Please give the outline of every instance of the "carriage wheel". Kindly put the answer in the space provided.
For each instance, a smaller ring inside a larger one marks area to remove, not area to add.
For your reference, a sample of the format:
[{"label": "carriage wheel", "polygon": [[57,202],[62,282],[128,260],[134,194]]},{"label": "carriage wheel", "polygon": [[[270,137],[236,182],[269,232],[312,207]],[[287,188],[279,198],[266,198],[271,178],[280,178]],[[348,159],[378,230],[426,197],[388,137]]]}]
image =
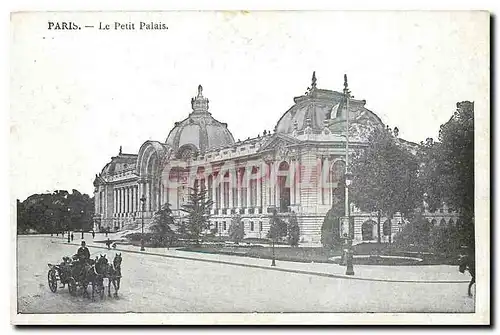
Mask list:
[{"label": "carriage wheel", "polygon": [[54,294],[57,290],[57,279],[55,271],[56,270],[50,269],[48,273],[48,284],[50,289]]},{"label": "carriage wheel", "polygon": [[72,277],[70,277],[68,281],[68,285],[69,293],[73,296],[77,295],[76,294],[77,287],[75,279]]}]

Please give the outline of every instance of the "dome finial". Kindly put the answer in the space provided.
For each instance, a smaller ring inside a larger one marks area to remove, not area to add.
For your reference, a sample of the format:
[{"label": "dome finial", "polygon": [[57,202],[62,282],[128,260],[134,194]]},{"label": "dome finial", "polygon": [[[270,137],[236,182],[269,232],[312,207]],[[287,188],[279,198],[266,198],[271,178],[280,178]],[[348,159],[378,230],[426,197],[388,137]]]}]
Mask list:
[{"label": "dome finial", "polygon": [[208,106],[209,100],[204,97],[203,96],[203,89],[202,85],[198,85],[198,93],[196,97],[191,99],[191,101],[193,112],[203,113],[208,112]]},{"label": "dome finial", "polygon": [[317,84],[317,80],[316,76],[315,71],[313,71],[312,80],[311,89],[315,89]]}]

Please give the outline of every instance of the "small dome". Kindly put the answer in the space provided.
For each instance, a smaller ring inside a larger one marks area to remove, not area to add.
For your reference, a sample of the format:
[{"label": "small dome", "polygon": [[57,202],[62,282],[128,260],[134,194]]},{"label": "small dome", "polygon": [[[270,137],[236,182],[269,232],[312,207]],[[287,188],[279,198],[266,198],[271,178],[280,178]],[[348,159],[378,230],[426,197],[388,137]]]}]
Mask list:
[{"label": "small dome", "polygon": [[175,127],[171,130],[165,142],[172,147],[177,152],[183,151],[184,148],[197,152],[202,152],[219,147],[228,146],[234,144],[234,139],[231,133],[227,128],[227,124],[218,121],[212,117],[211,113],[208,112],[208,106],[209,100],[204,97],[202,93],[203,89],[201,85],[198,88],[198,93],[197,97],[193,98],[191,102],[192,106],[192,111],[186,119],[175,123]]}]

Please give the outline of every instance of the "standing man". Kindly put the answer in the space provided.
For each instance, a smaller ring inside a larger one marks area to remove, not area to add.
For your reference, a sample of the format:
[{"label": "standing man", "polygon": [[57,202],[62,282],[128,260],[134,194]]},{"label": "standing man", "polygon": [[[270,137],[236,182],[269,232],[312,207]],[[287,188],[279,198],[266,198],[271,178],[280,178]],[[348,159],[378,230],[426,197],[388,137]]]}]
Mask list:
[{"label": "standing man", "polygon": [[92,236],[93,240],[95,237],[95,233],[96,232],[92,231]]},{"label": "standing man", "polygon": [[75,240],[74,239],[74,235],[75,234],[71,233],[71,241]]}]

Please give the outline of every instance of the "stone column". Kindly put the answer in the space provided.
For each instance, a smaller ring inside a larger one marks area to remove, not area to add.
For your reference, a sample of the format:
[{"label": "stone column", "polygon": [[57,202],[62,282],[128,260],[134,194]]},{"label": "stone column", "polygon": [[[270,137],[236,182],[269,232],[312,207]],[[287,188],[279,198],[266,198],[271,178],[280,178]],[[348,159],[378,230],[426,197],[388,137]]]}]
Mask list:
[{"label": "stone column", "polygon": [[216,197],[216,179],[215,174],[212,174],[212,198],[213,204],[212,208],[214,209],[217,208],[216,205],[217,200]]},{"label": "stone column", "polygon": [[229,190],[228,194],[229,200],[228,206],[230,209],[233,208],[233,185],[234,185],[233,181],[233,177],[234,177],[231,171],[229,171]]},{"label": "stone column", "polygon": [[279,208],[280,204],[279,198],[280,199],[279,179],[279,162],[274,162],[273,164],[274,176],[273,181],[274,179],[274,185],[273,189],[274,193],[274,203],[275,207]]},{"label": "stone column", "polygon": [[130,211],[130,206],[129,208],[130,202],[130,188],[128,187],[126,187],[126,210],[127,216]]},{"label": "stone column", "polygon": [[147,181],[145,183],[145,199],[146,197],[145,206],[145,211],[148,212],[150,208],[150,183],[151,182]]},{"label": "stone column", "polygon": [[130,212],[133,213],[134,211],[134,188],[136,187],[132,186],[130,188]]},{"label": "stone column", "polygon": [[242,208],[242,199],[241,195],[242,187],[241,170],[237,170],[236,175],[236,183],[237,201],[238,203],[237,208]]},{"label": "stone column", "polygon": [[294,205],[295,205],[296,201],[295,194],[295,164],[296,166],[295,160],[291,160],[290,163],[289,178],[290,176],[290,192],[291,204]]},{"label": "stone column", "polygon": [[113,189],[113,214],[116,214],[117,212],[117,190],[115,189]]},{"label": "stone column", "polygon": [[[225,179],[224,175],[225,175],[223,172],[221,180],[222,181],[220,185],[220,208],[226,208],[224,207],[225,199]],[[222,171],[221,172],[222,174]]]},{"label": "stone column", "polygon": [[252,207],[251,200],[251,193],[250,182],[252,175],[252,167],[248,167],[245,174],[246,176],[245,184],[246,186],[246,207],[248,208]]},{"label": "stone column", "polygon": [[125,194],[124,189],[122,186],[120,190],[121,192],[121,213],[123,214],[125,211]]},{"label": "stone column", "polygon": [[262,193],[262,203],[263,213],[267,213],[267,208],[269,205],[268,201],[269,199],[269,194],[268,196],[269,191],[269,187],[268,182],[269,176],[267,176],[267,172],[268,172],[267,168],[267,164],[263,161],[261,164],[261,173],[262,179],[261,183],[262,183],[261,187]]},{"label": "stone column", "polygon": [[295,190],[296,194],[296,203],[298,206],[301,202],[301,192],[302,174],[301,161],[299,157],[296,162],[297,167],[296,180],[296,186]]},{"label": "stone column", "polygon": [[322,197],[322,171],[322,157],[318,156],[316,159],[316,183],[317,203],[319,204],[323,204]]},{"label": "stone column", "polygon": [[256,207],[262,207],[261,198],[261,191],[262,175],[262,167],[260,166],[261,167],[257,167],[257,175],[258,179],[256,181],[257,184],[256,189]]},{"label": "stone column", "polygon": [[117,210],[118,208],[117,213],[120,214],[121,212],[121,188],[118,188],[117,191]]}]

